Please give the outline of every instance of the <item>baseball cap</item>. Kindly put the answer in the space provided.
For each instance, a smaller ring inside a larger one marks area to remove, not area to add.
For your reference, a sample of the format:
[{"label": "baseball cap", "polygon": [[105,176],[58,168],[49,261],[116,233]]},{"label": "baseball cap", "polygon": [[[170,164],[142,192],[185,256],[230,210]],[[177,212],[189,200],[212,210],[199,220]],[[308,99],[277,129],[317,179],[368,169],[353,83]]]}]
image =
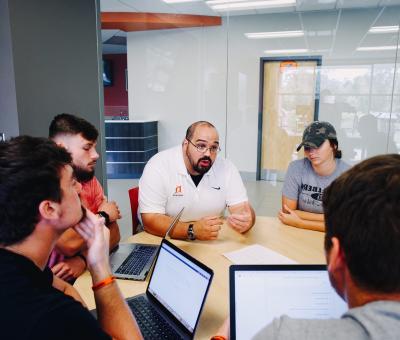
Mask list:
[{"label": "baseball cap", "polygon": [[326,122],[319,121],[315,121],[306,127],[306,129],[304,130],[301,144],[297,147],[297,151],[299,151],[303,145],[312,148],[317,148],[321,146],[326,139],[337,139],[337,137],[335,129],[330,123]]}]

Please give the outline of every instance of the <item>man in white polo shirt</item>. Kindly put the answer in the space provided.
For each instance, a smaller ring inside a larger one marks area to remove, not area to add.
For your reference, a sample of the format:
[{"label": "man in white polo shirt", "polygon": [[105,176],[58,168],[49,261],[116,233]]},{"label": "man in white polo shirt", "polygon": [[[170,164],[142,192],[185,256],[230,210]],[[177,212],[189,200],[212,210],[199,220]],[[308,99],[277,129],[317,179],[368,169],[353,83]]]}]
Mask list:
[{"label": "man in white polo shirt", "polygon": [[163,151],[152,157],[147,164],[139,183],[139,210],[145,230],[155,235],[164,236],[166,231],[174,216],[185,206],[185,210],[179,222],[171,233],[172,238],[208,240],[216,239],[223,223],[223,213],[227,206],[230,214],[227,218],[227,224],[240,233],[244,233],[254,225],[255,217],[254,211],[248,201],[247,194],[238,170],[230,161],[216,156],[220,150],[218,133],[216,129],[210,122],[200,121],[192,124],[187,130],[185,138],[181,145]]}]

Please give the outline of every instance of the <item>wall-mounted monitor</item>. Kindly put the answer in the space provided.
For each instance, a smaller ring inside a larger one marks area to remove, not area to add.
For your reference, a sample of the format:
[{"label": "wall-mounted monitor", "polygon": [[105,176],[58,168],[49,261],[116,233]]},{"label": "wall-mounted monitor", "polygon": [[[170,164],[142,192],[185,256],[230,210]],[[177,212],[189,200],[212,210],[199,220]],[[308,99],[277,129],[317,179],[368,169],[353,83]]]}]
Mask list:
[{"label": "wall-mounted monitor", "polygon": [[110,60],[104,59],[103,60],[103,86],[111,86],[112,84],[112,65]]}]

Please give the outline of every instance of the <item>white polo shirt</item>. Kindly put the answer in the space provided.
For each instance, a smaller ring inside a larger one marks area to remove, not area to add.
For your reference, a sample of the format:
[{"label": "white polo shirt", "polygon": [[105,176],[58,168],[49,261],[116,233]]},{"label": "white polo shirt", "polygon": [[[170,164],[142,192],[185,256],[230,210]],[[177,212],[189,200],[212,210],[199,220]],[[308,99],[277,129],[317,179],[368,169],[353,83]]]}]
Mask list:
[{"label": "white polo shirt", "polygon": [[217,156],[216,160],[211,168],[203,177],[197,187],[195,185],[185,166],[181,145],[161,152],[151,158],[146,165],[139,183],[139,213],[156,213],[174,216],[184,207],[186,207],[180,220],[185,222],[198,220],[207,216],[217,216],[222,214],[225,207],[248,201],[246,190],[237,168],[228,160]]}]

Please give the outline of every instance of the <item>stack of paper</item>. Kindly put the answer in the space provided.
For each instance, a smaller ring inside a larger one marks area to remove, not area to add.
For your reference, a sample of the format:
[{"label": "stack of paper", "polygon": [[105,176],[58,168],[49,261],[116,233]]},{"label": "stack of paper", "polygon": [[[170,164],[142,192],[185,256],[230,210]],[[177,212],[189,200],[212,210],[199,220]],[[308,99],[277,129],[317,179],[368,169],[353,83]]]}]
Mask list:
[{"label": "stack of paper", "polygon": [[248,246],[236,251],[225,253],[223,255],[235,264],[297,264],[297,262],[270,249],[260,245],[256,244],[254,245]]}]

